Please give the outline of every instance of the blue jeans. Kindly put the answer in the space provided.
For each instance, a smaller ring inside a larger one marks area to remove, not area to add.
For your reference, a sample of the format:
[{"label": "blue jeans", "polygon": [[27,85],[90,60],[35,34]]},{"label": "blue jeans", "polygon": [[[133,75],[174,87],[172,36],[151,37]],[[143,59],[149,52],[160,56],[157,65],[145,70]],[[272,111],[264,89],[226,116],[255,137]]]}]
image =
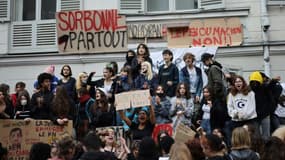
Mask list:
[{"label": "blue jeans", "polygon": [[209,134],[211,133],[210,120],[211,119],[202,119],[201,124],[201,126],[206,133]]},{"label": "blue jeans", "polygon": [[259,122],[259,127],[262,138],[266,140],[267,139],[270,137],[270,116],[268,116],[266,117]]}]

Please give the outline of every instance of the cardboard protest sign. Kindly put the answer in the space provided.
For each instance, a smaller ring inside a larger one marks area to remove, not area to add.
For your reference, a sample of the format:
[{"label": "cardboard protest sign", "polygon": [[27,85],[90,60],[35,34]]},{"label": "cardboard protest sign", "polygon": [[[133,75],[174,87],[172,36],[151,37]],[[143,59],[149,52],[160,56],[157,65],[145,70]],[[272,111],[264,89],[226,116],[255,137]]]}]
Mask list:
[{"label": "cardboard protest sign", "polygon": [[195,20],[191,21],[189,27],[185,27],[169,28],[167,33],[168,47],[187,47],[192,46],[190,47],[207,46],[236,46],[241,45],[243,38],[242,25],[239,18],[218,18],[214,19],[203,19]]},{"label": "cardboard protest sign", "polygon": [[161,38],[162,36],[162,31],[163,27],[162,24],[158,24],[149,23],[145,24],[132,24],[128,25],[128,38]]},{"label": "cardboard protest sign", "polygon": [[118,15],[118,12],[115,8],[110,10],[90,10],[68,11],[64,11],[56,13],[57,29],[58,48],[61,53],[87,53],[110,52],[127,51],[127,28],[125,18],[125,16]]},{"label": "cardboard protest sign", "polygon": [[195,133],[192,129],[185,125],[181,123],[179,123],[175,131],[174,139],[178,142],[178,141],[184,143],[188,141],[188,140],[192,140],[195,136],[196,132]]},{"label": "cardboard protest sign", "polygon": [[149,101],[150,94],[149,90],[135,90],[137,91],[122,92],[124,93],[116,94],[115,96],[116,106],[116,110],[120,110],[127,109],[131,107],[135,108],[139,107],[148,106],[150,105],[150,99]]},{"label": "cardboard protest sign", "polygon": [[49,143],[49,144],[53,141],[58,139],[62,135],[67,133],[71,135],[72,131],[72,121],[69,121],[66,126],[54,125],[51,121],[47,120],[33,120],[28,123],[22,120],[0,120],[0,126],[1,132],[0,137],[0,141],[4,147],[8,148],[8,159],[13,160],[19,159],[23,160],[28,159],[31,146],[35,143],[40,142]]}]

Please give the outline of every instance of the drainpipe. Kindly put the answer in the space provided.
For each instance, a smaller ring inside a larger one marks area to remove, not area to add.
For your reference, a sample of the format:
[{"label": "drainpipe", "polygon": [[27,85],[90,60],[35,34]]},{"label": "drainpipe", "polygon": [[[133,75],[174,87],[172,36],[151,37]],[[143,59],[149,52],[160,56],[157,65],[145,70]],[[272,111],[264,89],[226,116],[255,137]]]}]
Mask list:
[{"label": "drainpipe", "polygon": [[269,77],[271,76],[270,61],[269,45],[269,41],[268,39],[269,35],[268,31],[270,27],[269,16],[268,18],[267,7],[267,0],[261,0],[261,21],[262,35],[263,47],[264,65],[264,70],[265,74]]}]

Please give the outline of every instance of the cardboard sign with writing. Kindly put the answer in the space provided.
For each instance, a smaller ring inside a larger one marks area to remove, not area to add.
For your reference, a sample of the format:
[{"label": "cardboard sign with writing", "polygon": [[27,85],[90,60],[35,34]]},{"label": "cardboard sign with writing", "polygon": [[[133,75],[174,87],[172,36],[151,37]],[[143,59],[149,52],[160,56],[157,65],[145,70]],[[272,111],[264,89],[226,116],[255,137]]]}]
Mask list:
[{"label": "cardboard sign with writing", "polygon": [[219,18],[217,19],[210,19],[194,20],[190,22],[189,28],[172,28],[168,29],[167,37],[168,41],[168,47],[186,47],[193,46],[191,47],[206,46],[236,46],[241,45],[243,38],[242,26],[239,18]]},{"label": "cardboard sign with writing", "polygon": [[31,146],[35,143],[40,142],[49,143],[49,144],[53,141],[58,139],[62,135],[67,133],[71,135],[72,131],[72,121],[69,121],[66,126],[54,125],[51,121],[47,120],[33,120],[28,123],[22,120],[0,120],[0,128],[1,132],[0,137],[0,141],[4,147],[8,148],[8,158],[11,159],[24,159],[22,160],[28,159]]},{"label": "cardboard sign with writing", "polygon": [[131,107],[135,108],[139,107],[148,106],[150,105],[150,101],[149,99],[150,95],[150,91],[148,90],[136,90],[138,91],[133,91],[125,92],[118,94],[115,95],[116,110],[120,110],[127,109]]},{"label": "cardboard sign with writing", "polygon": [[129,25],[128,26],[128,37],[131,38],[161,38],[162,36],[162,24],[131,24]]},{"label": "cardboard sign with writing", "polygon": [[174,137],[175,141],[178,141],[184,143],[188,141],[193,139],[194,138],[196,133],[190,128],[185,125],[181,123],[179,123],[175,131],[175,133]]},{"label": "cardboard sign with writing", "polygon": [[64,11],[56,13],[57,29],[58,48],[61,53],[91,53],[106,52],[127,51],[127,28],[125,18],[125,16],[118,15],[118,12],[115,8],[110,10],[91,10],[69,11]]}]

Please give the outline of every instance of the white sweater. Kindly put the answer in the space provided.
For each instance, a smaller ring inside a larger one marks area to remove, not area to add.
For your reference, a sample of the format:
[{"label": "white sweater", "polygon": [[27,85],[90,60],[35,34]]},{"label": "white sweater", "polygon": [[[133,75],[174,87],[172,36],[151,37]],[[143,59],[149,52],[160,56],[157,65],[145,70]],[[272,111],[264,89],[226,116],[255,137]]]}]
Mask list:
[{"label": "white sweater", "polygon": [[255,95],[253,91],[251,91],[247,94],[249,95],[244,95],[241,93],[239,93],[234,96],[230,93],[229,94],[227,103],[228,113],[230,117],[231,117],[233,121],[243,121],[252,119],[257,117],[256,109],[255,96]]}]

